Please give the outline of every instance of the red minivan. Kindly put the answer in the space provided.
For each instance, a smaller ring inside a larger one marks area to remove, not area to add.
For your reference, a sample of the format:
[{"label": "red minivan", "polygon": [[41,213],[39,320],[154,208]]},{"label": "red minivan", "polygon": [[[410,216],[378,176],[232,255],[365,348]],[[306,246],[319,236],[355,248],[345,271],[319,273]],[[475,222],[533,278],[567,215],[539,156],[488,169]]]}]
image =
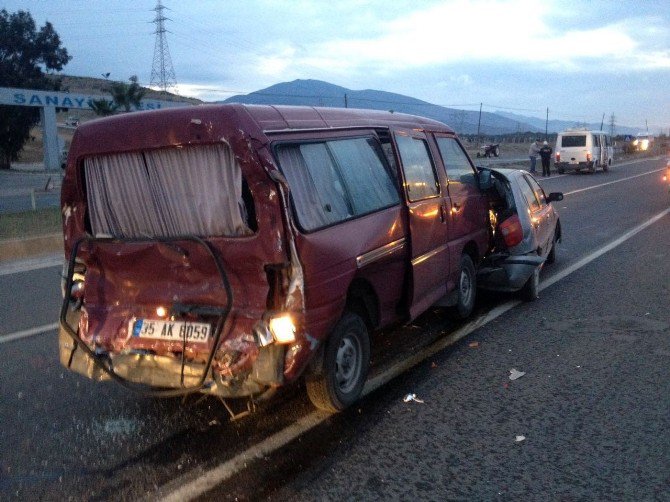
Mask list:
[{"label": "red minivan", "polygon": [[440,299],[463,318],[471,314],[476,294],[476,268],[490,243],[488,204],[476,170],[452,129],[437,121],[398,113],[353,109],[271,106],[209,105],[117,115],[79,125],[71,144],[61,195],[66,263],[59,340],[62,365],[96,380],[113,379],[139,392],[166,396],[202,392],[225,398],[244,397],[259,399],[304,376],[309,397],[317,407],[335,412],[352,404],[359,396],[366,379],[370,352],[370,332],[395,322],[412,320]]}]

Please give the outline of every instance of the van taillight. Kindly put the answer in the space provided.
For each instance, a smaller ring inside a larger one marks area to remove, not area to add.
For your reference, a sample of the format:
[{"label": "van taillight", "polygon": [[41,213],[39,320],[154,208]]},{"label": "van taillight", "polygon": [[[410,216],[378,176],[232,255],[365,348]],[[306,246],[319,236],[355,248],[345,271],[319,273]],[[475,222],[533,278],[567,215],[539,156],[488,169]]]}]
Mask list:
[{"label": "van taillight", "polygon": [[556,160],[556,162],[560,162],[560,158],[561,156],[560,152],[556,152],[555,156]]},{"label": "van taillight", "polygon": [[588,161],[589,163],[592,159],[592,155],[591,152],[587,151],[586,156],[587,163]]},{"label": "van taillight", "polygon": [[501,223],[499,228],[507,247],[513,247],[519,244],[523,239],[523,229],[518,215],[513,215]]}]

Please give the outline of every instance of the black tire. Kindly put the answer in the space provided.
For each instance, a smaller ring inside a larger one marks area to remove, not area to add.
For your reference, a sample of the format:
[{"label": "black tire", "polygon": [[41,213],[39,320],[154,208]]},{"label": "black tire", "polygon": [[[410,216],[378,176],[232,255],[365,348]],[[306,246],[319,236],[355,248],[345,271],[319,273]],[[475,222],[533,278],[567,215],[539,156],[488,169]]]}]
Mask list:
[{"label": "black tire", "polygon": [[561,168],[558,168],[558,172],[559,174],[563,174],[565,173],[565,169]]},{"label": "black tire", "polygon": [[460,262],[460,271],[457,286],[457,302],[454,308],[456,316],[460,319],[465,319],[470,316],[475,306],[476,292],[476,271],[472,260],[468,254],[462,254]]},{"label": "black tire", "polygon": [[609,169],[610,164],[611,160],[607,161],[609,162],[604,163],[602,167],[604,172],[607,172]]},{"label": "black tire", "polygon": [[367,377],[370,353],[370,344],[367,328],[361,317],[352,312],[345,311],[317,356],[318,360],[313,362],[306,377],[306,387],[308,396],[316,408],[334,413],[343,410],[351,405],[359,398]]},{"label": "black tire", "polygon": [[538,266],[533,272],[521,290],[521,294],[522,298],[526,301],[533,301],[539,298],[539,283],[540,267]]}]

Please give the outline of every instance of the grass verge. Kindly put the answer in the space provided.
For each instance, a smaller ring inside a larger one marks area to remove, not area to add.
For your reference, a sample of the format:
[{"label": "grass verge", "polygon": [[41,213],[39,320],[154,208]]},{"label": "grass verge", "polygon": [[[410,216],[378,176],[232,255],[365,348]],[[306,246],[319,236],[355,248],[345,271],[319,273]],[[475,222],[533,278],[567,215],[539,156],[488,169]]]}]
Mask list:
[{"label": "grass verge", "polygon": [[6,214],[0,215],[0,239],[10,239],[26,237],[31,237],[62,232],[61,215],[59,207],[40,209],[40,210]]}]

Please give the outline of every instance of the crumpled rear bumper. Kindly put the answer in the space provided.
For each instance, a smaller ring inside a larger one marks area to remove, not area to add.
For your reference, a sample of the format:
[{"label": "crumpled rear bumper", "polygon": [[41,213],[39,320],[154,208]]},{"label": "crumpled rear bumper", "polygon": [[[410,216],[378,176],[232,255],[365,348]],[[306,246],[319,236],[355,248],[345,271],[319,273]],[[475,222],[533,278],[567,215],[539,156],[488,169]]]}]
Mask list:
[{"label": "crumpled rear bumper", "polygon": [[516,291],[522,288],[537,267],[541,267],[546,259],[534,252],[524,255],[515,255],[495,254],[485,259],[478,271],[477,278],[478,288],[500,291]]},{"label": "crumpled rear bumper", "polygon": [[[112,380],[112,376],[101,367],[104,366],[112,370],[114,374],[128,384],[134,384],[150,389],[181,389],[198,387],[206,367],[205,363],[189,361],[182,362],[181,358],[167,355],[133,352],[115,353],[111,352],[96,354],[97,362],[87,351],[83,350],[73,338],[61,324],[59,331],[59,349],[60,361],[63,366],[90,379],[98,381]],[[276,387],[283,382],[284,347],[279,345],[270,345],[261,349],[249,372],[232,378],[226,378],[211,368],[199,391],[227,398],[242,397],[261,394],[270,387]]]}]

